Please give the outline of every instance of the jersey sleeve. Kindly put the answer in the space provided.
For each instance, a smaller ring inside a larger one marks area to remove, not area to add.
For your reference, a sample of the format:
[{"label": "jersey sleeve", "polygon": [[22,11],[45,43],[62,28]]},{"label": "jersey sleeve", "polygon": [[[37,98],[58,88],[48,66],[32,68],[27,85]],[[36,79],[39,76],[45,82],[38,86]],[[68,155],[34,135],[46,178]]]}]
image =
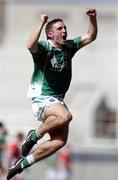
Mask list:
[{"label": "jersey sleeve", "polygon": [[79,47],[81,40],[81,36],[78,37],[73,39],[74,42],[77,49],[79,49]]},{"label": "jersey sleeve", "polygon": [[46,42],[44,41],[39,41],[38,43],[38,47],[37,52],[33,53],[31,51],[31,53],[33,56],[40,55],[46,51]]},{"label": "jersey sleeve", "polygon": [[31,52],[33,59],[34,62],[37,63],[43,59],[45,58],[47,48],[47,44],[46,41],[39,41],[38,44],[38,48],[36,53],[33,53]]},{"label": "jersey sleeve", "polygon": [[79,36],[71,40],[67,40],[67,44],[66,44],[70,50],[71,52],[71,57],[73,57],[75,53],[79,50],[79,46],[81,41],[81,36]]},{"label": "jersey sleeve", "polygon": [[39,41],[38,44],[38,53],[41,54],[45,52],[47,48],[47,44],[46,41]]}]

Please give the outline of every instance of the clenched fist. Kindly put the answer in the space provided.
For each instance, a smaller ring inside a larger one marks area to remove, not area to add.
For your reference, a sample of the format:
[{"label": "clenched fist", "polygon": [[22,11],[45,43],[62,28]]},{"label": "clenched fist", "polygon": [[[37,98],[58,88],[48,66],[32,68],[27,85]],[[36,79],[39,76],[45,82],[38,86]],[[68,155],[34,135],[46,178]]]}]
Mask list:
[{"label": "clenched fist", "polygon": [[91,17],[94,16],[96,16],[96,9],[92,8],[88,8],[86,11],[86,14]]},{"label": "clenched fist", "polygon": [[43,14],[41,16],[40,14],[40,19],[43,24],[47,23],[48,17],[47,15]]}]

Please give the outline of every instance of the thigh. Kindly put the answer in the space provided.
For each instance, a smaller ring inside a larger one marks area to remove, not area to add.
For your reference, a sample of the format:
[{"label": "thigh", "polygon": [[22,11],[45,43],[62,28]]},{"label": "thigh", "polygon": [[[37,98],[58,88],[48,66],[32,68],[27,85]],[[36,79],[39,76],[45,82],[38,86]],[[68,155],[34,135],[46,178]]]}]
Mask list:
[{"label": "thigh", "polygon": [[61,117],[68,116],[72,116],[70,112],[66,106],[64,105],[66,104],[56,103],[52,105],[51,106],[46,108],[45,112],[45,116],[46,118],[50,116],[57,116]]},{"label": "thigh", "polygon": [[[38,96],[40,97],[36,97],[32,98],[32,108],[35,118],[40,121],[44,121],[45,119],[46,118],[51,115],[53,115],[57,116],[57,112],[54,112],[56,109],[55,110],[56,104],[60,104],[58,105],[60,110],[61,107],[62,110],[66,108],[63,108],[63,106],[67,108],[63,100],[64,99],[60,99],[60,100],[56,98],[49,96]],[[47,109],[49,109],[48,111],[47,113]],[[67,110],[66,111],[67,113]]]}]

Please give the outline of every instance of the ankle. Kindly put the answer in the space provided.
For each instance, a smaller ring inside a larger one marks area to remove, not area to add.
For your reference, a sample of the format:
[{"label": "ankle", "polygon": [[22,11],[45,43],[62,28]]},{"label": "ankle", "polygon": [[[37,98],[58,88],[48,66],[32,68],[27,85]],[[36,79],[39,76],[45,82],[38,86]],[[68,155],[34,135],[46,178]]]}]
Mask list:
[{"label": "ankle", "polygon": [[33,131],[32,134],[32,140],[36,142],[41,138],[41,136],[38,131],[37,129]]},{"label": "ankle", "polygon": [[21,168],[24,169],[31,166],[31,165],[35,163],[35,160],[33,154],[29,155],[25,158],[23,160],[21,164]]},{"label": "ankle", "polygon": [[35,134],[38,140],[39,139],[42,137],[42,136],[39,131],[39,129],[35,129]]},{"label": "ankle", "polygon": [[24,158],[21,164],[21,168],[24,169],[30,166],[30,165],[26,158]]}]

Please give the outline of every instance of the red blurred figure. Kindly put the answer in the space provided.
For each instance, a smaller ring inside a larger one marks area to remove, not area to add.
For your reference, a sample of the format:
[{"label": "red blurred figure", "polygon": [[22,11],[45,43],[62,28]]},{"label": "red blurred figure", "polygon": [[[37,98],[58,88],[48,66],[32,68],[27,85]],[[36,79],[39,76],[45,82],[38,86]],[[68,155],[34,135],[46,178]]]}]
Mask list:
[{"label": "red blurred figure", "polygon": [[[18,159],[21,157],[21,149],[20,151],[22,143],[24,139],[24,137],[23,133],[20,132],[16,134],[15,139],[12,143],[8,145],[7,154],[7,161],[8,167],[6,168],[12,167],[10,166],[14,166],[13,165],[16,161]],[[22,180],[22,177],[18,175],[17,175],[12,179],[15,180]]]},{"label": "red blurred figure", "polygon": [[6,148],[6,139],[7,131],[3,123],[1,121],[0,123],[0,175],[5,173],[5,169],[3,163],[4,156],[4,152]]},{"label": "red blurred figure", "polygon": [[66,146],[62,149],[59,151],[58,150],[57,157],[57,171],[59,175],[60,173],[60,179],[58,175],[58,179],[60,180],[62,179],[65,180],[69,180],[71,179],[72,171],[72,155],[71,150],[69,145]]}]

